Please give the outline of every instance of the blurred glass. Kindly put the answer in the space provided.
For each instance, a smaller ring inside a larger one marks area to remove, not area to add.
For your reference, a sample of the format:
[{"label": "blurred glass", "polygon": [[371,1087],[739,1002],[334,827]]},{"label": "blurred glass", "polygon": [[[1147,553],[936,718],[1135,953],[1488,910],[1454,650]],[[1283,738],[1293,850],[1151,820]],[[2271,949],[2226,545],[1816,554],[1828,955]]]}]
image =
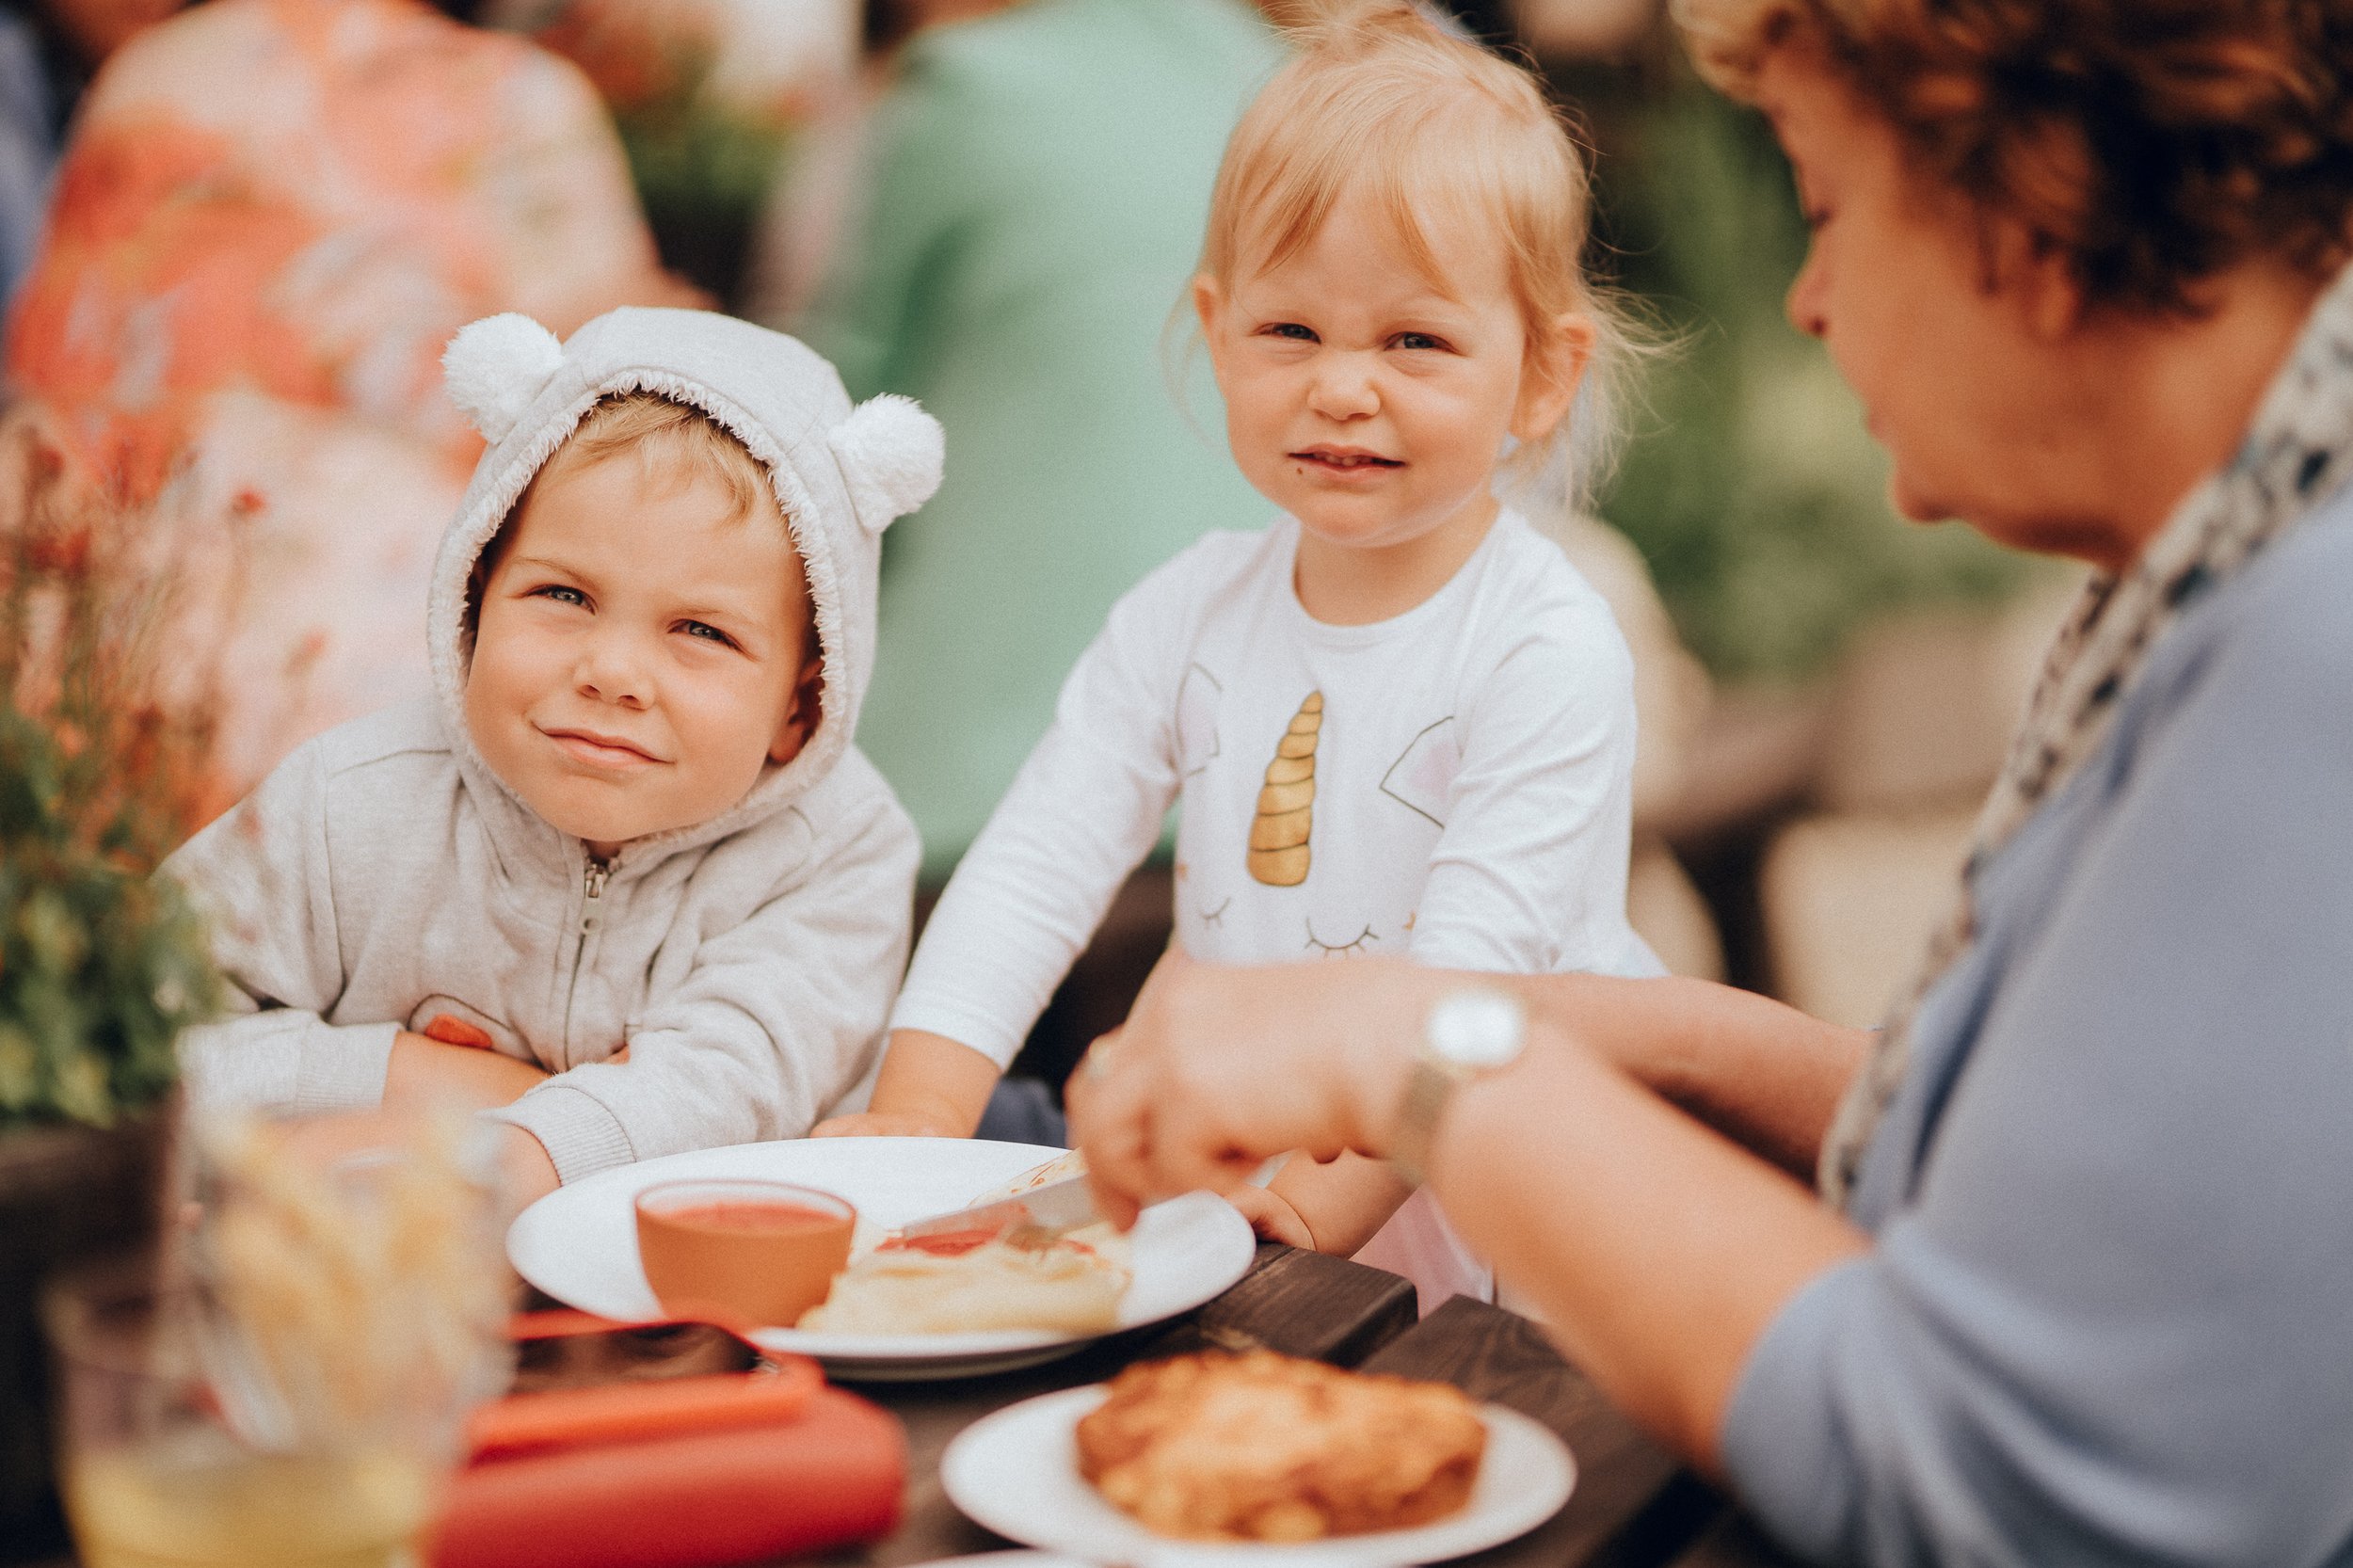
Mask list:
[{"label": "blurred glass", "polygon": [[226,1122],[196,1130],[196,1218],[162,1259],[120,1263],[61,1282],[43,1305],[58,1368],[60,1490],[85,1568],[390,1568],[409,1562],[456,1457],[465,1414],[505,1382],[507,1277],[499,1257],[496,1204],[458,1124],[342,1117],[293,1123]]},{"label": "blurred glass", "polygon": [[392,1444],[322,1451],[279,1451],[239,1429],[200,1347],[200,1292],[162,1288],[143,1263],[69,1280],[51,1294],[47,1314],[58,1372],[60,1487],[85,1568],[388,1568],[402,1562],[428,1517],[436,1490],[437,1457]]}]

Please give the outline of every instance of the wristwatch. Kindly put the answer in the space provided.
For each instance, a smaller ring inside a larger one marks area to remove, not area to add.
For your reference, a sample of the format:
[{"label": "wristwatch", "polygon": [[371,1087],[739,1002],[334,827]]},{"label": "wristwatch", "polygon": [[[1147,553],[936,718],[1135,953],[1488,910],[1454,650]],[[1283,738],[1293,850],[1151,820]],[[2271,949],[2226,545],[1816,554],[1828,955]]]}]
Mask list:
[{"label": "wristwatch", "polygon": [[1440,999],[1424,1020],[1421,1041],[1403,1096],[1388,1156],[1390,1164],[1417,1187],[1426,1180],[1432,1149],[1442,1115],[1456,1090],[1472,1079],[1506,1066],[1521,1055],[1528,1029],[1525,1010],[1516,996],[1494,986],[1477,985],[1452,991]]}]

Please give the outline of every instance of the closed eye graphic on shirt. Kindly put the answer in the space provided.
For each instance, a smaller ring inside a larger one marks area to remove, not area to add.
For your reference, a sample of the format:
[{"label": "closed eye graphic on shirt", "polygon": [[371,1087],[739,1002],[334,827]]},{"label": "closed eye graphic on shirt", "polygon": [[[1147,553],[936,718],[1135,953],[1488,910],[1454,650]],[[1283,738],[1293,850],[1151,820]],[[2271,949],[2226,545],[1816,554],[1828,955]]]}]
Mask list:
[{"label": "closed eye graphic on shirt", "polygon": [[1245,862],[1252,877],[1262,884],[1276,887],[1297,887],[1305,881],[1309,869],[1315,778],[1315,758],[1324,710],[1321,691],[1309,694],[1290,722],[1264,776]]}]

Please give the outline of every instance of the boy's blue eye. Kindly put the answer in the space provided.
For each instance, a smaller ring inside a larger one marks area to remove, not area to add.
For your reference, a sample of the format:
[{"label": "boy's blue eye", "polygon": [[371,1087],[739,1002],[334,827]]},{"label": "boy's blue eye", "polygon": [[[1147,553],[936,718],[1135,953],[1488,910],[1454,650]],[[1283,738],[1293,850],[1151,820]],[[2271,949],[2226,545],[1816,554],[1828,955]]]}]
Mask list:
[{"label": "boy's blue eye", "polygon": [[544,597],[563,603],[583,605],[586,603],[585,596],[578,589],[565,584],[552,584],[541,585],[531,590],[531,597]]},{"label": "boy's blue eye", "polygon": [[680,629],[689,636],[713,642],[721,646],[731,648],[738,646],[733,638],[718,629],[699,621],[689,620],[681,623]]},{"label": "boy's blue eye", "polygon": [[1409,350],[1442,350],[1448,346],[1444,341],[1431,334],[1416,332],[1407,332],[1400,335],[1396,342],[1399,347]]},{"label": "boy's blue eye", "polygon": [[1300,324],[1285,322],[1273,324],[1263,329],[1269,335],[1291,341],[1313,343],[1318,341],[1313,330]]}]

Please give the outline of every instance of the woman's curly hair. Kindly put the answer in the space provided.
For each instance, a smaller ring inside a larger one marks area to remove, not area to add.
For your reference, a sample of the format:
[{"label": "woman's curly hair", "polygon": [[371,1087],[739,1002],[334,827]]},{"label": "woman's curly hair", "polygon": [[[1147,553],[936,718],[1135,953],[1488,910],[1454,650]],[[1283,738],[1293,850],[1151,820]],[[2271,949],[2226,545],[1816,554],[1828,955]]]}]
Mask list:
[{"label": "woman's curly hair", "polygon": [[2274,255],[2314,277],[2327,277],[2353,256],[2353,0],[1675,0],[1675,10],[1704,73],[1736,97],[1749,94],[1766,55],[1792,42],[1818,47],[1848,85],[1894,126],[1919,168],[1969,198],[1982,213],[2013,216],[2068,260],[2091,303],[2160,311],[2194,311],[2198,283],[2247,259]]}]

